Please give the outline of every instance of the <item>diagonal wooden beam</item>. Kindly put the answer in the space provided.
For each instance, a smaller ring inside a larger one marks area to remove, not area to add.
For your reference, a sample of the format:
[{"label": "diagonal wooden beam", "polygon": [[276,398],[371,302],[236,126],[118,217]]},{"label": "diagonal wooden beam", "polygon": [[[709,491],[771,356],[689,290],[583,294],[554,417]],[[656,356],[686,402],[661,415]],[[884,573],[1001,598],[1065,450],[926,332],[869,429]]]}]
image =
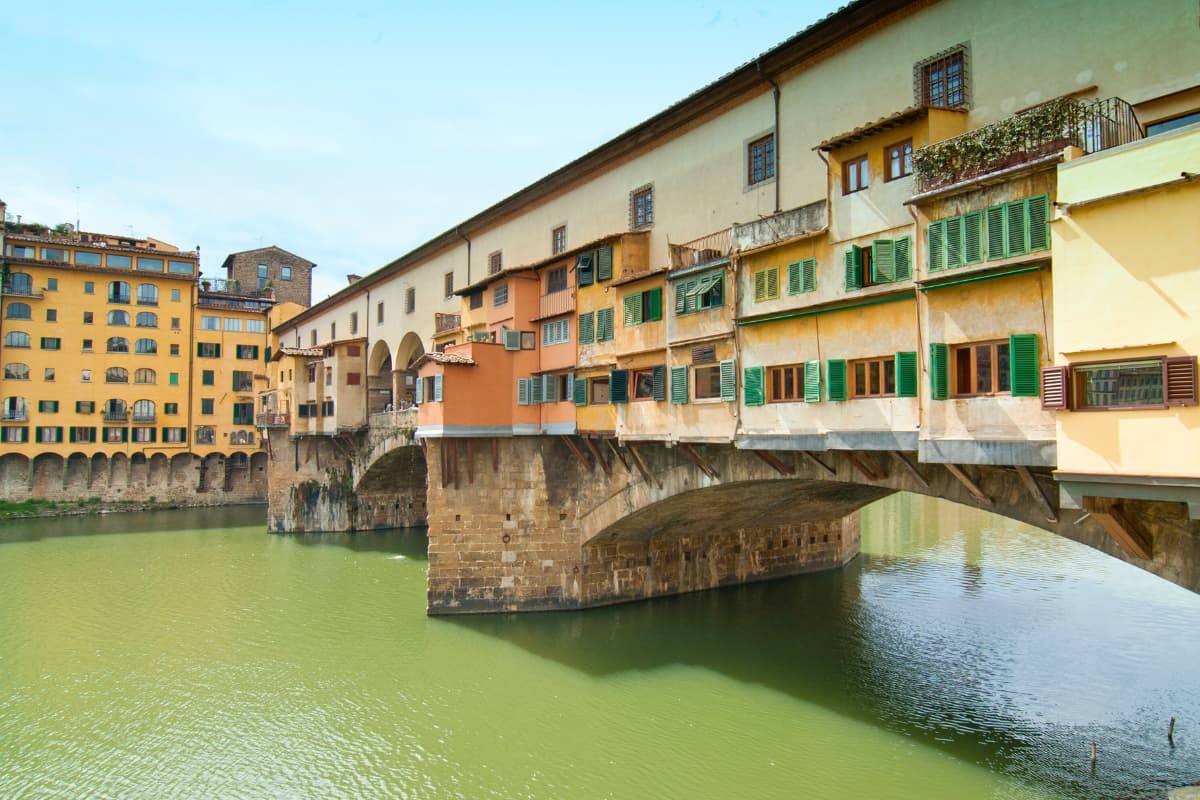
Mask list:
[{"label": "diagonal wooden beam", "polygon": [[633,468],[626,457],[617,446],[613,438],[606,438],[605,441],[608,447],[617,459],[621,461],[626,470],[631,473],[633,472]]},{"label": "diagonal wooden beam", "polygon": [[792,467],[783,462],[776,456],[768,451],[758,450],[753,450],[754,454],[782,475],[792,475],[794,472]]},{"label": "diagonal wooden beam", "polygon": [[904,454],[899,451],[891,451],[891,455],[901,466],[918,484],[927,489],[929,488],[929,483],[920,472],[916,465],[907,458]]},{"label": "diagonal wooden beam", "polygon": [[584,437],[582,440],[598,461],[607,476],[612,476],[612,469],[600,448],[598,447],[593,439]]},{"label": "diagonal wooden beam", "polygon": [[1122,503],[1107,498],[1084,497],[1084,507],[1126,554],[1132,557],[1149,561],[1153,556],[1153,538],[1128,511]]},{"label": "diagonal wooden beam", "polygon": [[560,437],[567,445],[569,449],[573,452],[585,469],[590,472],[594,467],[583,452],[575,443],[570,435],[564,435]]},{"label": "diagonal wooden beam", "polygon": [[1018,465],[1016,470],[1024,486],[1048,520],[1056,523],[1058,519],[1057,513],[1042,488],[1037,482],[1035,477],[1027,467]]},{"label": "diagonal wooden beam", "polygon": [[809,451],[802,451],[802,455],[813,463],[819,468],[831,476],[836,476],[836,470],[832,467],[828,465],[811,452]]},{"label": "diagonal wooden beam", "polygon": [[677,446],[700,470],[714,480],[719,480],[719,475],[716,470],[691,444],[682,443]]},{"label": "diagonal wooden beam", "polygon": [[660,490],[662,487],[662,483],[657,477],[652,475],[640,453],[632,443],[627,443],[626,446],[644,480],[648,483],[654,483]]},{"label": "diagonal wooden beam", "polygon": [[850,462],[863,476],[872,481],[878,480],[883,476],[878,473],[867,463],[867,459],[865,455],[861,454],[856,455],[854,451],[847,450],[842,452]]},{"label": "diagonal wooden beam", "polygon": [[988,497],[971,477],[957,465],[946,463],[944,465],[949,472],[978,500],[984,505],[989,507],[993,504],[992,500]]}]

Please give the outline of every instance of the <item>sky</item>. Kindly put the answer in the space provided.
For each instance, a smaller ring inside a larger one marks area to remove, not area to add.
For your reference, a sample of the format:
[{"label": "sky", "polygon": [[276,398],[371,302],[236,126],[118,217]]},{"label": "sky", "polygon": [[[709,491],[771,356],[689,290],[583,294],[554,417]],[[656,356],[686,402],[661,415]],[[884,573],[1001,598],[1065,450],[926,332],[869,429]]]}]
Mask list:
[{"label": "sky", "polygon": [[0,196],[22,220],[54,224],[79,219],[84,230],[154,237],[188,249],[200,247],[203,274],[217,275],[226,253],[275,244],[315,262],[314,300],[339,289],[349,273],[366,274],[654,114],[812,23],[840,5],[832,0],[763,0],[750,5],[610,0],[588,6],[545,2],[466,3],[447,0],[437,3],[9,3],[0,19],[0,59],[7,109],[0,124]]}]

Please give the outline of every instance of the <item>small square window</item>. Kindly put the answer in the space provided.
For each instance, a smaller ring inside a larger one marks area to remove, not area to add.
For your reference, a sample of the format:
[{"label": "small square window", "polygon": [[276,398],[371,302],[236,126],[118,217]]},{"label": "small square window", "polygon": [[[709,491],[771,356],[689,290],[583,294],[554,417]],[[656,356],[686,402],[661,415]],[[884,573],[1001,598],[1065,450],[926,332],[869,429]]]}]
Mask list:
[{"label": "small square window", "polygon": [[82,350],[85,352],[91,352],[93,349],[93,339],[82,339]]},{"label": "small square window", "polygon": [[180,353],[179,344],[170,344],[169,354],[172,356],[178,356]]},{"label": "small square window", "polygon": [[177,302],[181,300],[181,290],[177,289],[171,289],[171,301]]},{"label": "small square window", "polygon": [[292,267],[288,265],[282,265],[280,269],[280,278],[283,280],[292,280]]},{"label": "small square window", "polygon": [[58,282],[57,278],[47,278],[47,287],[46,287],[48,291],[57,291],[58,287]]},{"label": "small square window", "polygon": [[57,322],[57,309],[46,309],[46,322]]},{"label": "small square window", "polygon": [[649,185],[630,192],[630,223],[632,229],[638,229],[652,225],[654,220],[654,199],[653,186]]},{"label": "small square window", "polygon": [[95,285],[93,281],[84,281],[84,294],[94,294]]},{"label": "small square window", "polygon": [[553,229],[552,234],[552,254],[557,255],[566,251],[567,247],[567,225],[561,225]]},{"label": "small square window", "polygon": [[957,108],[966,106],[968,96],[966,67],[965,46],[959,46],[918,64],[916,68],[917,98],[921,105],[943,108]]}]

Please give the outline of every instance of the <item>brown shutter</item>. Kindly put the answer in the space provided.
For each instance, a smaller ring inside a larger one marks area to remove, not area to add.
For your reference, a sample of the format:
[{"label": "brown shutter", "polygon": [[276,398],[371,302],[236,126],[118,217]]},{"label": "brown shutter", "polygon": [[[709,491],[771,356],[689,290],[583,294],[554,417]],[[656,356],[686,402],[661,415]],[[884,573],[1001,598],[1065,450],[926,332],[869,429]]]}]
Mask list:
[{"label": "brown shutter", "polygon": [[1197,382],[1197,356],[1184,356],[1182,357],[1169,357],[1164,359],[1164,382],[1165,400],[1168,405],[1196,405],[1198,401]]},{"label": "brown shutter", "polygon": [[1070,366],[1065,366],[1043,368],[1041,373],[1042,389],[1042,409],[1065,410],[1070,409]]}]

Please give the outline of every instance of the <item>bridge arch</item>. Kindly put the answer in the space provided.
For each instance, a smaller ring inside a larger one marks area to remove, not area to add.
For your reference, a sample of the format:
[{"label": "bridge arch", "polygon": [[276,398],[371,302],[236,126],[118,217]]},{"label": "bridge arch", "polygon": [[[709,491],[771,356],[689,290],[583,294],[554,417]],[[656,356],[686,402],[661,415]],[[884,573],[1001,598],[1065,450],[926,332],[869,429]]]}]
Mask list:
[{"label": "bridge arch", "polygon": [[412,404],[415,397],[416,371],[413,367],[414,362],[426,353],[419,335],[412,331],[408,331],[397,346],[393,360],[393,396],[397,407],[406,407]]},{"label": "bridge arch", "polygon": [[372,414],[387,410],[395,406],[395,388],[393,382],[393,364],[391,351],[386,341],[379,339],[372,345],[368,358],[368,413]]}]

